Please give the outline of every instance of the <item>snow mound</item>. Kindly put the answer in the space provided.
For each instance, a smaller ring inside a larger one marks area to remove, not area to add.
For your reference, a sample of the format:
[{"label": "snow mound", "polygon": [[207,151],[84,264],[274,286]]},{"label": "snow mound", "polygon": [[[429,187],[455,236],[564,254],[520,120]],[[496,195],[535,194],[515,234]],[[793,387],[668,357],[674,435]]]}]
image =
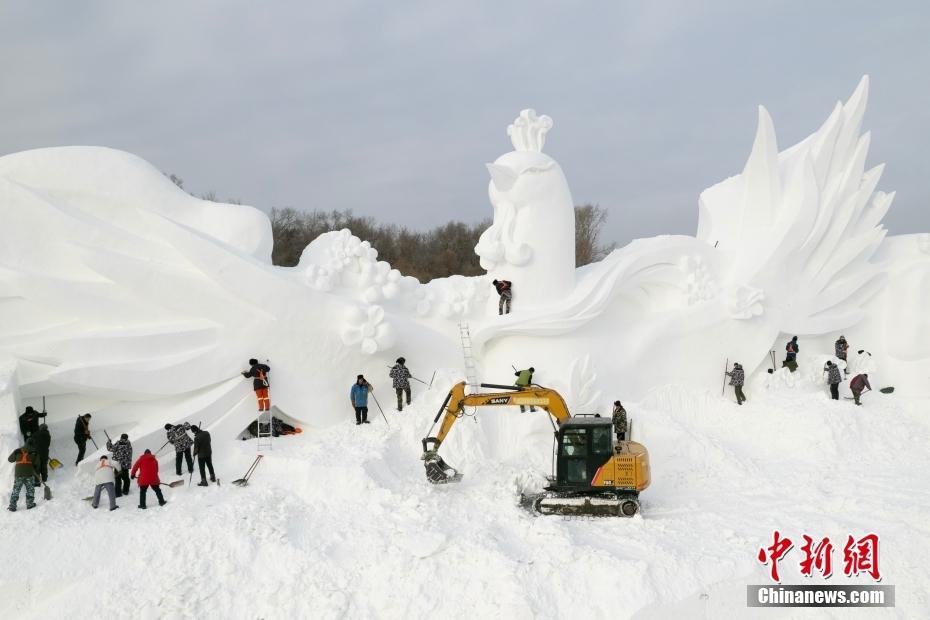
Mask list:
[{"label": "snow mound", "polygon": [[[806,532],[841,538],[850,533],[879,532],[886,545],[883,583],[898,584],[898,610],[925,609],[930,581],[922,563],[930,545],[922,531],[930,500],[924,491],[930,424],[916,402],[876,393],[867,396],[863,407],[828,400],[821,387],[803,380],[795,386],[752,384],[746,406],[674,386],[653,390],[642,402],[627,402],[637,439],[651,447],[654,483],[643,495],[643,514],[632,519],[588,519],[534,516],[519,505],[519,493],[548,472],[551,438],[543,415],[490,408],[458,423],[442,453],[466,475],[458,485],[431,486],[425,479],[418,448],[449,385],[415,393],[415,405],[401,413],[386,411],[389,427],[374,407],[371,425],[355,426],[348,411],[340,424],[277,441],[244,489],[228,483],[243,474],[255,454],[252,442],[218,441],[213,448],[221,487],[167,489],[168,506],[136,511],[137,490],[112,514],[78,500],[92,491],[91,478],[68,467],[53,474],[51,484],[57,498],[33,511],[0,514],[0,528],[18,533],[0,538],[0,556],[19,558],[19,570],[0,574],[0,611],[5,618],[90,617],[125,612],[128,600],[139,617],[389,618],[404,617],[630,617],[639,611],[656,618],[675,609],[712,616],[745,612],[745,584],[764,583],[766,570],[754,557],[776,528],[797,537]],[[789,562],[781,567],[790,584],[802,579]],[[52,454],[68,456],[68,438],[58,438]],[[171,480],[173,463],[162,462],[163,479]]]}]

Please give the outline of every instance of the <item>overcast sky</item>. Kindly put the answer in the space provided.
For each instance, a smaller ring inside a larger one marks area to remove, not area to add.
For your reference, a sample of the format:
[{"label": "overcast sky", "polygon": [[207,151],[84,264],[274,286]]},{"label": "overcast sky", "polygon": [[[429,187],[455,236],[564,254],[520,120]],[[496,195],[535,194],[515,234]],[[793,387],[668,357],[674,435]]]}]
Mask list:
[{"label": "overcast sky", "polygon": [[879,189],[899,191],[885,223],[892,233],[930,231],[930,159],[926,154],[930,128],[930,5],[925,2],[584,2],[572,7],[570,2],[250,2],[6,2],[0,9],[0,150],[2,154],[51,145],[102,145],[130,151],[183,178],[187,189],[240,199],[259,208],[346,209],[420,229],[454,219],[474,222],[490,215],[485,164],[512,148],[504,130],[522,108],[531,107],[555,119],[545,148],[565,169],[576,204],[596,202],[610,211],[607,237],[620,243],[661,233],[695,233],[699,191],[741,170],[755,134],[756,105],[764,104],[773,116],[782,149],[817,129],[838,99],[846,99],[864,73],[871,75],[871,96],[864,127],[874,132],[869,164],[888,163]]}]

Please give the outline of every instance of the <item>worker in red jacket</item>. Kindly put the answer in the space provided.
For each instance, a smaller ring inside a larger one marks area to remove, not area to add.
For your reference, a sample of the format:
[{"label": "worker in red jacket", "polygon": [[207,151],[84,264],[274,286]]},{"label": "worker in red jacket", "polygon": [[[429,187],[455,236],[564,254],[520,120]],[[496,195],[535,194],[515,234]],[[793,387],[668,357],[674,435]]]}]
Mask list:
[{"label": "worker in red jacket", "polygon": [[151,486],[161,506],[167,504],[160,489],[160,480],[158,474],[159,465],[157,460],[150,450],[146,449],[143,455],[140,456],[132,467],[131,474],[132,478],[137,478],[140,489],[140,500],[138,508],[142,509],[146,509],[146,492]]},{"label": "worker in red jacket", "polygon": [[861,405],[860,400],[860,396],[866,388],[871,391],[871,387],[868,380],[868,374],[864,373],[855,376],[850,382],[850,386],[854,399],[856,405]]}]

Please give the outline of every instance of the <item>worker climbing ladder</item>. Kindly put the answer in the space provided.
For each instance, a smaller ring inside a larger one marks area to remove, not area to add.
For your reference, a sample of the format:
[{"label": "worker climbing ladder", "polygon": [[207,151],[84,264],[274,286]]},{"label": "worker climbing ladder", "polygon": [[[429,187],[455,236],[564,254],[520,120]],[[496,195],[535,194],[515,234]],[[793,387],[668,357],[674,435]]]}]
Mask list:
[{"label": "worker climbing ladder", "polygon": [[466,381],[470,393],[477,393],[479,388],[476,365],[473,353],[472,345],[468,323],[459,323],[460,337],[464,361]]},{"label": "worker climbing ladder", "polygon": [[259,410],[257,421],[257,451],[268,450],[272,448],[273,433],[272,414],[270,409],[263,411]]}]

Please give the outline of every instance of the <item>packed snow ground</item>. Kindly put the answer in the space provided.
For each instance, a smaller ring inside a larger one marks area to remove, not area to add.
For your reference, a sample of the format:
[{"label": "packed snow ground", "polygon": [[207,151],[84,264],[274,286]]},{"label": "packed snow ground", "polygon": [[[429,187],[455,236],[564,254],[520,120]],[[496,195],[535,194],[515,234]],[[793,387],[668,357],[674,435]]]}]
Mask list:
[{"label": "packed snow ground", "polygon": [[[451,381],[443,376],[429,393],[414,388],[415,404],[403,413],[393,411],[391,394],[376,393],[391,424],[387,427],[373,401],[369,424],[357,428],[347,405],[344,424],[276,441],[246,488],[233,487],[254,458],[254,443],[213,438],[219,486],[165,489],[168,504],[160,509],[152,496],[147,511],[137,510],[138,488],[112,513],[80,500],[94,488],[88,475],[75,479],[71,438],[58,438],[51,453],[67,464],[50,478],[55,498],[33,510],[1,513],[0,617],[277,618],[600,618],[693,616],[752,616],[745,606],[745,585],[767,583],[767,570],[754,559],[759,546],[770,544],[774,528],[799,541],[803,533],[830,537],[839,548],[832,583],[850,583],[842,574],[842,542],[847,534],[880,533],[882,583],[896,585],[897,607],[892,610],[759,610],[758,617],[921,617],[930,606],[928,489],[930,427],[923,403],[871,392],[858,409],[849,400],[829,401],[824,388],[800,378],[793,386],[780,374],[758,378],[746,391],[750,402],[742,408],[714,393],[697,394],[669,386],[627,406],[634,421],[634,436],[650,449],[654,484],[643,494],[643,514],[632,519],[535,517],[518,505],[519,490],[537,485],[550,466],[551,429],[544,414],[487,408],[458,422],[442,454],[466,475],[461,484],[435,487],[425,482],[419,446]],[[781,566],[784,583],[800,583],[798,546]],[[174,480],[173,458],[162,461],[162,480]]]}]

